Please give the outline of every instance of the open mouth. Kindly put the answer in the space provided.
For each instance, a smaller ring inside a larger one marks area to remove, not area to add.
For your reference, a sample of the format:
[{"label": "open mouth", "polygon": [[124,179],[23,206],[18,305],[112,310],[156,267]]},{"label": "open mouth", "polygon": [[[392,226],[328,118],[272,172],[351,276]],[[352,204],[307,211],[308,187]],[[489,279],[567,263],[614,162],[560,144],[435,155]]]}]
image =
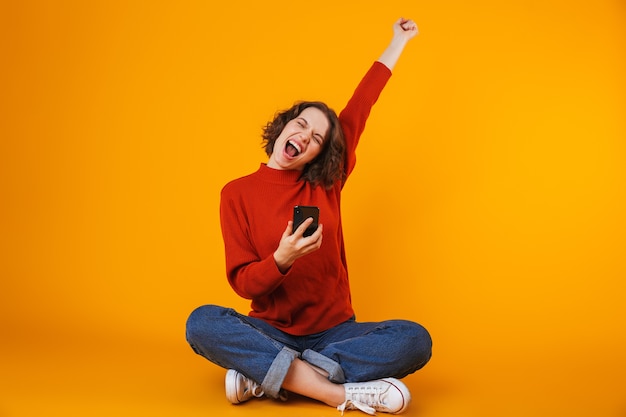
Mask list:
[{"label": "open mouth", "polygon": [[285,148],[285,152],[291,157],[295,157],[299,155],[301,153],[301,149],[299,145],[296,143],[292,141],[287,141]]}]

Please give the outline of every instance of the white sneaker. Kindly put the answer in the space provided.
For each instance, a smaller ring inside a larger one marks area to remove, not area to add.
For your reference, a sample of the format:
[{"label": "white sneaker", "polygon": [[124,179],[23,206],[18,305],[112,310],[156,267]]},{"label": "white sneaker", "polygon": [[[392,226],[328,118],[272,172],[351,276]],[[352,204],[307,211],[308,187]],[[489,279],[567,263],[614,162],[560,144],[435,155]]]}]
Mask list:
[{"label": "white sneaker", "polygon": [[408,406],[411,399],[408,388],[400,381],[394,378],[386,378],[384,379],[359,383],[347,383],[343,384],[346,392],[346,401],[336,408],[343,414],[344,410],[358,409],[368,414],[375,415],[377,411],[388,413],[397,414],[403,412]]},{"label": "white sneaker", "polygon": [[231,369],[226,372],[225,385],[226,396],[229,401],[234,404],[238,404],[246,401],[254,397],[261,397],[265,395],[260,385],[246,377],[242,374],[235,370]]}]

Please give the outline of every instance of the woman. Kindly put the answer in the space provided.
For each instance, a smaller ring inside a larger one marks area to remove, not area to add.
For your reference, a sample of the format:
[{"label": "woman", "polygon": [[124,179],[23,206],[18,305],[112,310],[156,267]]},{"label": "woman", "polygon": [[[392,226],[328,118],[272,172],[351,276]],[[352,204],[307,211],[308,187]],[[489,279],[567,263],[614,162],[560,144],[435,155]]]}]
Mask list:
[{"label": "woman", "polygon": [[[231,182],[222,189],[220,211],[229,283],[238,295],[251,300],[252,311],[246,316],[219,306],[201,306],[193,312],[187,321],[187,339],[194,351],[226,369],[226,396],[234,405],[262,395],[284,399],[286,392],[292,392],[318,400],[341,410],[358,409],[371,414],[378,411],[398,414],[407,408],[411,397],[407,387],[398,379],[416,371],[427,363],[431,355],[431,340],[427,331],[418,324],[403,320],[366,323],[357,322],[352,308],[340,215],[341,190],[355,165],[355,150],[371,109],[385,85],[407,42],[417,34],[417,27],[412,20],[400,19],[393,25],[393,37],[388,47],[368,71],[339,117],[322,102],[302,102],[279,114],[264,129],[265,149],[270,159],[254,173]],[[294,230],[291,215],[295,205],[317,206],[320,210],[319,225],[313,234],[305,237],[305,231],[314,220],[309,218]]]}]

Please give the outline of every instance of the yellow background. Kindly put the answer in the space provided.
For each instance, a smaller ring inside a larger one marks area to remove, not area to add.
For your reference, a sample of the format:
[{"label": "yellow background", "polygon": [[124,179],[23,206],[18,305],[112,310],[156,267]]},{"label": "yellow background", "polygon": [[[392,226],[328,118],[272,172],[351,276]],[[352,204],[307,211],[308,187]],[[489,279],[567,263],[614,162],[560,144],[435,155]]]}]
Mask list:
[{"label": "yellow background", "polygon": [[237,298],[226,284],[218,214],[219,191],[226,181],[255,170],[265,157],[260,147],[261,127],[274,113],[300,99],[321,99],[340,111],[357,82],[390,39],[392,23],[402,15],[417,20],[421,34],[409,44],[370,119],[359,152],[359,165],[344,192],[344,218],[355,307],[361,321],[403,317],[425,324],[435,342],[432,363],[406,380],[415,400],[407,416],[626,416],[626,260],[626,4],[622,1],[447,1],[179,2],[77,1],[4,1],[0,7],[0,224],[1,228],[0,351],[0,416],[205,416],[209,415],[336,416],[336,410],[301,398],[284,405],[260,400],[235,408],[223,396],[223,371],[192,353],[184,341],[184,323],[190,310],[207,302],[247,309],[247,302]]}]

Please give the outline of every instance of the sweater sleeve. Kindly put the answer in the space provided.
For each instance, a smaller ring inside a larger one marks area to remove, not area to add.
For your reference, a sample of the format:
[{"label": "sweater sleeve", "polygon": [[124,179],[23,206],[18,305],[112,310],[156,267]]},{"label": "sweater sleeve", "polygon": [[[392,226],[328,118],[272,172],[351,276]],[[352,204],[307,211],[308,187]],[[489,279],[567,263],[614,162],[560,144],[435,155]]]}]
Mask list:
[{"label": "sweater sleeve", "polygon": [[356,163],[356,149],[359,139],[365,128],[366,122],[372,108],[385,86],[391,75],[390,69],[380,62],[375,61],[358,85],[346,106],[340,113],[339,118],[346,142],[346,161],[345,165],[346,177],[352,172]]},{"label": "sweater sleeve", "polygon": [[252,235],[245,211],[236,199],[223,190],[220,205],[220,218],[225,250],[227,276],[229,283],[235,292],[240,296],[247,299],[252,299],[266,295],[272,292],[282,283],[286,276],[279,271],[272,255],[261,257],[252,242]]}]

